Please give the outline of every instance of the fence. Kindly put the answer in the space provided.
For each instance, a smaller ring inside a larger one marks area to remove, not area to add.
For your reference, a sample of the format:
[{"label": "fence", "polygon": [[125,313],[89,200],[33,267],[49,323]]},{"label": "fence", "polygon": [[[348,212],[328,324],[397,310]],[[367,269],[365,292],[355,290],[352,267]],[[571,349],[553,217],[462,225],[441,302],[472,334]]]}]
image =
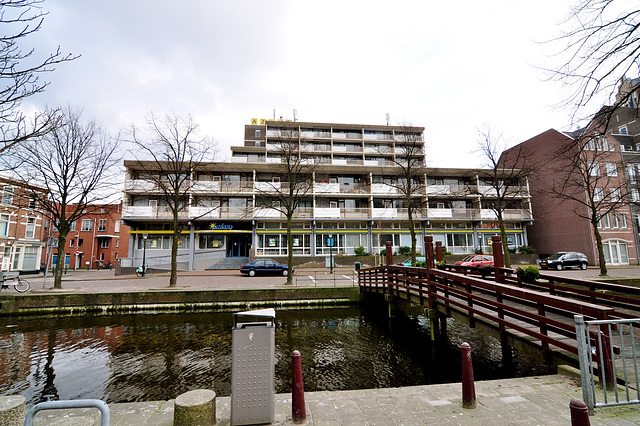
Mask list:
[{"label": "fence", "polygon": [[[596,407],[614,406],[640,403],[640,395],[638,367],[638,358],[640,354],[636,347],[636,336],[640,337],[640,333],[634,330],[634,325],[640,325],[640,319],[594,320],[585,321],[583,315],[575,315],[575,324],[584,401],[587,405],[591,414]],[[602,393],[596,392],[596,369],[600,382]],[[596,397],[602,395],[602,402],[597,402]],[[618,386],[619,379],[622,383]]]},{"label": "fence", "polygon": [[352,270],[347,273],[341,272],[340,270],[336,269],[333,274],[328,273],[324,270],[305,271],[304,269],[296,269],[294,276],[295,286],[312,286],[316,287],[339,286],[358,286],[358,277],[356,271]]}]

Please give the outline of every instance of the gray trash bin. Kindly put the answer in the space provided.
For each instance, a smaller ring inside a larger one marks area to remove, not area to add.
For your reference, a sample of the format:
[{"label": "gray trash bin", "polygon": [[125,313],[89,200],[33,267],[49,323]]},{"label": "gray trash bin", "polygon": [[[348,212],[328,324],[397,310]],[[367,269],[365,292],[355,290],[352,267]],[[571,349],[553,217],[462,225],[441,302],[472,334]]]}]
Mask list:
[{"label": "gray trash bin", "polygon": [[275,309],[267,309],[235,313],[232,334],[231,408],[231,425],[248,425],[274,422],[275,413]]}]

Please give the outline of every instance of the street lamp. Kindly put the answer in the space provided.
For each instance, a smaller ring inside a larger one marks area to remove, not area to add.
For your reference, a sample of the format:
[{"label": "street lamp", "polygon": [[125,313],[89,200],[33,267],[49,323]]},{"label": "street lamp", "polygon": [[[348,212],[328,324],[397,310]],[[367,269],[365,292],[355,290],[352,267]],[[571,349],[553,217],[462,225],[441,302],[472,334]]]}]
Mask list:
[{"label": "street lamp", "polygon": [[148,236],[148,232],[143,232],[142,237],[143,235],[143,252],[142,271],[142,275],[144,278],[146,271],[146,244]]},{"label": "street lamp", "polygon": [[329,237],[327,242],[329,246],[330,250],[330,273],[333,274],[333,262],[332,249],[334,240],[333,239],[333,234],[331,233],[329,233]]}]

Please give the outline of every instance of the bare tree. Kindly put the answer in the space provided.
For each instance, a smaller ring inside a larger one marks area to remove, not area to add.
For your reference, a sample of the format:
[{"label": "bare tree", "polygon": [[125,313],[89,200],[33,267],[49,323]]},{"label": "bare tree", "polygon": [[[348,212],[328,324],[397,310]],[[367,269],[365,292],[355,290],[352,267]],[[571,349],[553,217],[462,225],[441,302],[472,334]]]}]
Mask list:
[{"label": "bare tree", "polygon": [[69,54],[62,54],[59,47],[56,51],[42,59],[36,58],[35,49],[24,50],[20,47],[24,40],[41,29],[46,13],[40,9],[41,0],[0,0],[0,23],[4,29],[0,40],[0,154],[29,139],[43,136],[49,129],[53,116],[48,112],[37,113],[29,120],[20,109],[22,101],[45,90],[49,83],[41,79],[41,74],[55,70],[53,66],[79,57]]},{"label": "bare tree", "polygon": [[485,169],[480,170],[478,174],[481,181],[479,194],[482,208],[489,208],[495,213],[499,228],[502,242],[504,262],[505,267],[511,267],[507,235],[505,224],[505,213],[514,208],[523,208],[517,204],[522,202],[522,197],[528,197],[527,179],[531,169],[531,164],[524,166],[527,156],[526,150],[521,144],[509,150],[502,134],[493,134],[489,125],[485,125],[482,129],[478,129],[477,152],[483,157]]},{"label": "bare tree", "polygon": [[416,263],[416,235],[414,222],[421,217],[424,209],[426,168],[425,151],[423,135],[423,128],[416,127],[405,122],[395,134],[395,154],[392,158],[393,169],[384,172],[393,176],[389,184],[396,189],[401,196],[406,211],[411,240],[411,254],[412,264]]},{"label": "bare tree", "polygon": [[31,191],[31,198],[43,208],[52,224],[57,228],[59,234],[56,266],[54,278],[54,288],[61,289],[65,243],[73,222],[92,210],[92,205],[104,201],[113,196],[118,191],[114,187],[115,174],[120,159],[115,155],[119,145],[118,138],[110,137],[94,120],[82,121],[82,111],[67,108],[45,112],[47,121],[52,124],[49,132],[36,138],[24,142],[14,155],[20,166],[14,170],[21,179],[38,185],[46,189],[46,193],[35,190]]},{"label": "bare tree", "polygon": [[[270,173],[272,179],[268,182],[257,182],[256,190],[262,200],[262,206],[275,210],[286,218],[287,246],[287,263],[289,272],[293,270],[293,242],[291,229],[292,225],[292,220],[298,211],[300,204],[309,197],[313,188],[313,172],[315,168],[315,160],[310,156],[306,156],[302,141],[298,130],[293,124],[283,123],[278,136],[269,140],[275,141],[278,148],[274,152],[280,159],[279,163],[274,163]],[[287,275],[287,284],[293,284],[292,274]],[[270,202],[265,205],[265,200]]]},{"label": "bare tree", "polygon": [[[563,82],[570,91],[565,106],[571,107],[573,117],[593,99],[605,95],[612,99],[617,85],[627,73],[634,77],[640,74],[640,39],[639,35],[640,17],[640,7],[629,8],[629,3],[618,0],[578,0],[571,13],[560,27],[563,31],[561,35],[550,42],[557,45],[559,62],[551,71],[552,78]],[[614,108],[625,104],[631,96],[631,91],[615,101]]]},{"label": "bare tree", "polygon": [[574,140],[562,146],[554,153],[554,157],[560,160],[555,168],[554,173],[556,177],[550,190],[554,196],[575,206],[573,210],[577,216],[589,221],[596,241],[601,276],[607,275],[606,261],[604,254],[602,240],[599,230],[600,221],[604,219],[610,213],[617,214],[627,207],[628,191],[623,170],[616,151],[611,151],[604,130],[608,121],[608,116],[598,116],[587,129],[574,134]]},{"label": "bare tree", "polygon": [[198,126],[190,116],[167,115],[161,118],[149,113],[145,131],[141,134],[137,127],[133,126],[131,132],[131,141],[135,148],[134,154],[137,168],[144,170],[137,179],[148,181],[159,192],[160,199],[165,203],[172,222],[171,269],[169,287],[175,287],[177,283],[177,252],[181,233],[187,224],[188,218],[189,198],[194,182],[194,172],[203,164],[213,160],[213,142],[207,137],[200,137],[198,133]]}]

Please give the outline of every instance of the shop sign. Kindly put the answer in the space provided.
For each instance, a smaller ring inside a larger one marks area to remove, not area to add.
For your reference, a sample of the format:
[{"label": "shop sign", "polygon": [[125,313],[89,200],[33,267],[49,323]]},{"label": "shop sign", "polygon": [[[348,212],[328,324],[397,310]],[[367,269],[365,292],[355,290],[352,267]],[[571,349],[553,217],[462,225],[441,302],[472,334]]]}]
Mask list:
[{"label": "shop sign", "polygon": [[213,230],[231,230],[233,229],[233,225],[231,224],[226,224],[224,223],[218,224],[214,222],[210,224],[210,229]]}]

